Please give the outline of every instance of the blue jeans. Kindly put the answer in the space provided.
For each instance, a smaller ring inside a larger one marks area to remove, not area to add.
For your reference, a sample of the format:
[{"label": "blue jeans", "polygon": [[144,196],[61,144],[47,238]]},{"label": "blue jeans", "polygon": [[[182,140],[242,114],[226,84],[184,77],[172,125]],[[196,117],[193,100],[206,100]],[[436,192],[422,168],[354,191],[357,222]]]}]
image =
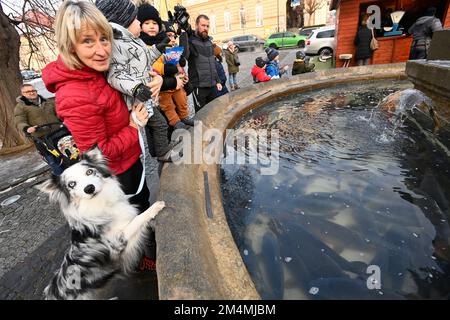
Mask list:
[{"label": "blue jeans", "polygon": [[237,85],[236,74],[238,73],[230,73],[229,76],[229,82],[231,87],[235,85]]}]

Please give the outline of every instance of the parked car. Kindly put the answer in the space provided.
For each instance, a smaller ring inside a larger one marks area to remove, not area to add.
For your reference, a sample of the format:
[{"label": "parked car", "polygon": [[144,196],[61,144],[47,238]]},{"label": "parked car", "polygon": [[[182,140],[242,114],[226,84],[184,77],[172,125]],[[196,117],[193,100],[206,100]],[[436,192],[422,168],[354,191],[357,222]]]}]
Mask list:
[{"label": "parked car", "polygon": [[23,80],[29,80],[39,78],[42,76],[40,74],[33,70],[21,70],[21,75]]},{"label": "parked car", "polygon": [[226,49],[228,41],[232,41],[235,45],[238,52],[241,51],[250,50],[248,51],[253,51],[258,48],[262,48],[265,42],[266,41],[262,39],[255,35],[243,35],[235,36],[228,40],[223,41],[224,45],[223,43],[222,49]]},{"label": "parked car", "polygon": [[321,25],[310,26],[304,27],[299,29],[299,35],[301,35],[307,37],[312,33],[312,31],[318,28],[326,26],[323,24]]},{"label": "parked car", "polygon": [[318,54],[322,56],[331,56],[335,48],[334,47],[335,26],[326,26],[328,27],[323,27],[313,30],[309,37],[307,38],[306,43],[305,53],[310,54]]},{"label": "parked car", "polygon": [[269,47],[277,49],[279,48],[286,47],[297,47],[304,48],[305,46],[306,37],[305,36],[301,36],[292,32],[282,32],[280,33],[275,33],[270,35],[267,40],[264,46],[265,48]]}]

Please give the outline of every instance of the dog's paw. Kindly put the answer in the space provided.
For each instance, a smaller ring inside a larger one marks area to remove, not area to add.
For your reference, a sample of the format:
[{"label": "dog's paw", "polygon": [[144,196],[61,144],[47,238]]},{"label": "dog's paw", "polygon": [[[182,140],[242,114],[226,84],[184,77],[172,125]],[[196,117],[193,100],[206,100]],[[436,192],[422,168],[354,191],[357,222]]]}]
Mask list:
[{"label": "dog's paw", "polygon": [[156,212],[155,215],[161,211],[165,206],[165,202],[163,201],[158,201],[156,202],[151,206],[154,210]]},{"label": "dog's paw", "polygon": [[163,201],[157,201],[148,209],[147,210],[148,214],[150,215],[150,219],[154,219],[159,212],[165,207],[165,202]]}]

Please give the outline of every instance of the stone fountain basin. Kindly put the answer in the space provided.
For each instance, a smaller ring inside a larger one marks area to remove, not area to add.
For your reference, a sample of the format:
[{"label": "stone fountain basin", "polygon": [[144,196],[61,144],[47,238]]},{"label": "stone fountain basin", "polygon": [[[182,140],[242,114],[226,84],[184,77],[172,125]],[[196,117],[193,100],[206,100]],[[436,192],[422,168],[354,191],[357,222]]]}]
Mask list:
[{"label": "stone fountain basin", "polygon": [[[163,167],[161,176],[159,200],[165,200],[167,208],[156,218],[157,264],[159,295],[160,299],[261,299],[249,275],[229,229],[222,202],[220,183],[220,167],[216,164],[189,164],[178,165],[171,163]],[[256,84],[216,99],[201,110],[196,116],[196,120],[202,121],[204,129],[215,128],[224,133],[226,129],[232,128],[237,121],[247,112],[279,97],[301,92],[331,87],[340,84],[389,79],[406,80],[405,63],[394,64],[334,69],[296,76],[290,78]],[[203,142],[203,148],[207,146],[208,142]]]}]

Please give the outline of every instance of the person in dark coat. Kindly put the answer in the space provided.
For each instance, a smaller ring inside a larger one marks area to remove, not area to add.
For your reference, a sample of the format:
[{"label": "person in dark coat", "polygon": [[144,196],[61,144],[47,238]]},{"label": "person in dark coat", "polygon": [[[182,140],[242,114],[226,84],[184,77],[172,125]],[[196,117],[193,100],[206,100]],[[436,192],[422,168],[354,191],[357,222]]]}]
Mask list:
[{"label": "person in dark coat", "polygon": [[408,33],[413,35],[413,41],[411,47],[410,55],[409,60],[421,59],[427,59],[428,52],[433,34],[435,31],[442,30],[442,25],[439,19],[435,17],[436,9],[437,8],[431,7],[427,9],[427,10],[424,16],[421,17],[409,28]]},{"label": "person in dark coat", "polygon": [[[60,123],[60,121],[56,114],[55,107],[55,102],[52,100],[47,100],[38,94],[33,85],[29,84],[23,84],[21,87],[21,96],[17,97],[17,104],[14,110],[14,117],[15,123],[18,129],[31,136],[41,138],[52,131],[49,129],[39,129],[39,126],[52,123]],[[46,152],[40,148],[38,144],[35,143],[36,149],[41,155],[52,169],[53,174],[60,175],[63,171],[63,166],[57,158],[48,152]]]},{"label": "person in dark coat", "polygon": [[355,57],[358,66],[368,65],[369,61],[372,56],[372,51],[370,47],[370,44],[373,37],[373,31],[367,27],[367,15],[362,18],[361,24],[359,28],[356,36],[353,43],[357,46],[356,51]]},{"label": "person in dark coat", "polygon": [[227,79],[226,74],[224,68],[222,64],[223,59],[222,56],[222,51],[220,47],[214,44],[214,51],[216,67],[217,73],[219,77],[222,88],[223,89],[219,90],[215,87],[216,97],[219,97],[228,93],[229,93],[228,88],[227,90],[226,83]]},{"label": "person in dark coat", "polygon": [[303,51],[300,51],[296,52],[296,59],[293,64],[292,75],[295,75],[314,71],[315,65],[314,63],[310,63],[310,58],[306,56],[306,55]]},{"label": "person in dark coat", "polygon": [[222,85],[216,71],[216,61],[213,50],[213,43],[209,35],[209,18],[205,15],[201,14],[196,19],[196,26],[195,31],[189,31],[189,44],[188,71],[190,81],[194,89],[193,92],[194,104],[196,112],[202,108],[208,103],[215,99],[216,89],[221,92],[222,88]]}]

